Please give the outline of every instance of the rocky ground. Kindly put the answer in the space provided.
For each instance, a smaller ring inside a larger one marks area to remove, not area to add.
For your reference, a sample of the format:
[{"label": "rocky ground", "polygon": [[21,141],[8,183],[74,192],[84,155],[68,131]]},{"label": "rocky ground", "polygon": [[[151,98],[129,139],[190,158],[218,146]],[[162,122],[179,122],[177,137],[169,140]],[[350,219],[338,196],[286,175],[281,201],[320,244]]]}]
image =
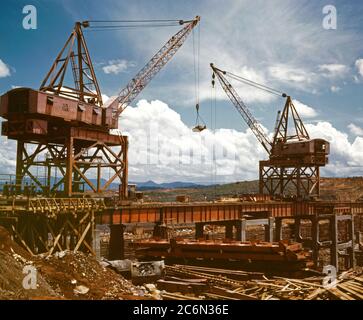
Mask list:
[{"label": "rocky ground", "polygon": [[[154,298],[145,287],[137,287],[112,270],[103,266],[93,257],[80,252],[75,253],[67,251],[57,253],[48,257],[44,255],[31,256],[21,247],[12,240],[9,234],[4,228],[0,227],[0,299],[104,299],[135,299]],[[24,289],[23,285],[24,277],[28,274],[23,274],[23,270],[25,266],[34,266],[37,271],[36,289]]]},{"label": "rocky ground", "polygon": [[[274,276],[267,276],[263,273],[226,269],[216,269],[197,266],[179,265],[166,265],[163,278],[138,286],[133,284],[107,266],[110,262],[97,260],[92,256],[79,252],[61,251],[50,256],[44,255],[32,256],[20,246],[11,239],[10,235],[4,228],[0,227],[0,300],[50,300],[54,299],[75,300],[116,300],[143,299],[202,300],[209,299],[238,300],[317,299],[352,300],[363,299],[362,291],[363,281],[361,268],[350,270],[340,275],[336,286],[328,289],[321,284],[324,278],[321,274],[314,276],[310,275],[299,279],[285,278]],[[27,275],[23,273],[25,265],[33,267],[37,270],[36,288],[32,289],[24,289],[24,279]],[[214,234],[218,234],[218,230],[205,230]],[[189,229],[182,229],[181,232],[188,233]]]}]

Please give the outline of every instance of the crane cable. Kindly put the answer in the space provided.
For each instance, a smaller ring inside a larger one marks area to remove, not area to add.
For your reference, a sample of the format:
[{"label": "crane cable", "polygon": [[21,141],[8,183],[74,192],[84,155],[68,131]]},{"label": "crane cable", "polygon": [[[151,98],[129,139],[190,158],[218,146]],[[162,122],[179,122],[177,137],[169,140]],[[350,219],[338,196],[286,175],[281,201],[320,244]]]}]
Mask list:
[{"label": "crane cable", "polygon": [[213,137],[213,143],[211,153],[211,180],[213,188],[214,200],[216,199],[216,191],[217,193],[216,186],[217,167],[216,158],[216,141],[217,109],[217,101],[216,96],[217,98],[215,82],[212,81],[210,102],[211,129]]},{"label": "crane cable", "polygon": [[190,20],[185,21],[183,20],[168,20],[156,19],[154,20],[89,20],[85,22],[87,31],[102,31],[119,30],[128,29],[147,28],[164,27],[179,26],[190,21]]},{"label": "crane cable", "polygon": [[133,23],[143,23],[148,22],[146,23],[155,22],[180,22],[184,20],[172,19],[148,19],[150,20],[144,19],[146,20],[143,19],[139,20],[88,20],[88,22],[93,23]]},{"label": "crane cable", "polygon": [[200,132],[207,128],[206,127],[205,121],[203,119],[200,115],[199,111],[200,107],[200,25],[198,25],[197,30],[197,35],[195,35],[195,32],[193,28],[193,34],[192,32],[193,38],[193,56],[194,78],[194,83],[195,99],[196,115],[197,113],[195,125],[193,131]]},{"label": "crane cable", "polygon": [[130,29],[149,28],[167,27],[171,27],[176,26],[178,25],[143,25],[135,26],[129,25],[131,26],[125,25],[123,26],[109,26],[99,27],[95,27],[88,29],[86,29],[87,32],[91,32],[110,31]]},{"label": "crane cable", "polygon": [[275,89],[270,87],[256,82],[249,79],[245,78],[241,76],[236,75],[232,73],[228,72],[224,71],[226,72],[222,72],[227,76],[228,76],[233,79],[242,83],[246,84],[264,91],[278,96],[287,97],[287,94]]},{"label": "crane cable", "polygon": [[[241,76],[236,75],[232,73],[215,68],[216,70],[213,69],[211,87],[212,90],[214,90],[214,98],[211,92],[211,121],[213,124],[213,104],[214,106],[214,122],[213,126],[214,126],[213,132],[215,138],[216,119],[217,113],[216,115],[217,110],[216,105],[216,88],[215,83],[216,73],[220,73],[233,79],[240,82],[272,94],[286,98],[287,94],[275,89],[248,79]],[[212,177],[214,188],[214,198],[216,198],[216,184],[217,166],[215,154],[215,142],[213,145],[213,166]],[[221,76],[217,74],[219,78]],[[279,117],[280,112],[277,116]]]}]

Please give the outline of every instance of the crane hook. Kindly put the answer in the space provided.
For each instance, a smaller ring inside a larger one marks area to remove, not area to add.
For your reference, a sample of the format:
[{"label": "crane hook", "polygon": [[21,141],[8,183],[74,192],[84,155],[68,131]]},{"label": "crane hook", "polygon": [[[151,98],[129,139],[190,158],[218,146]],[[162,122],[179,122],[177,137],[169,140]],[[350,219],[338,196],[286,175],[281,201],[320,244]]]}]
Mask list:
[{"label": "crane hook", "polygon": [[196,124],[194,128],[191,130],[194,132],[200,132],[206,129],[206,126],[204,122],[199,113],[199,105],[197,102],[196,106],[197,116],[196,120]]}]

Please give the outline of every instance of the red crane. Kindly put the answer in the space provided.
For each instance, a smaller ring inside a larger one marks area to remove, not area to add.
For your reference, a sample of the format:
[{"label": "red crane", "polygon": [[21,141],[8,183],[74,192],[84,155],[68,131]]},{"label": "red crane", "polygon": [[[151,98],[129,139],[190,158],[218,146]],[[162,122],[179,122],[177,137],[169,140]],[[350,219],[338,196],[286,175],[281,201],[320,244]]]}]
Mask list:
[{"label": "red crane", "polygon": [[[43,81],[39,89],[41,92],[52,93],[57,96],[70,97],[84,103],[85,114],[89,113],[93,113],[95,109],[87,108],[87,104],[100,107],[99,113],[103,113],[101,123],[88,120],[92,118],[85,115],[82,120],[85,124],[100,125],[106,129],[118,129],[118,118],[122,111],[126,108],[157,74],[172,58],[184,43],[190,33],[200,20],[200,16],[196,16],[193,20],[175,20],[175,23],[184,27],[171,37],[165,44],[150,60],[127,84],[120,92],[117,97],[103,105],[102,97],[82,29],[87,28],[99,30],[109,27],[112,31],[117,27],[113,24],[100,26],[97,22],[88,21],[76,23],[74,29],[57,57]],[[70,61],[72,67],[74,83],[74,87],[64,86],[65,75]],[[148,23],[147,26],[151,26],[154,24]],[[156,21],[160,26],[160,20]],[[172,25],[168,21],[167,26]],[[78,119],[68,119],[74,121]]]},{"label": "red crane", "polygon": [[[313,195],[319,195],[320,191],[320,175],[319,168],[328,164],[329,142],[322,139],[310,139],[309,135],[292,101],[291,97],[274,89],[220,69],[211,64],[212,72],[213,70],[212,81],[213,87],[215,76],[218,79],[223,89],[229,97],[231,101],[268,154],[270,159],[266,161],[260,161],[260,193],[267,192],[272,195],[283,195],[292,194],[298,197],[303,197]],[[227,77],[287,99],[282,113],[279,112],[274,135],[272,142],[268,137],[257,120],[253,116],[249,109],[228,80]],[[292,126],[293,133],[289,132]]]},{"label": "red crane", "polygon": [[[109,21],[91,21],[77,22],[68,38],[41,84],[39,90],[27,88],[17,88],[9,91],[1,96],[0,105],[0,116],[7,120],[2,122],[2,134],[17,141],[16,177],[14,179],[18,193],[23,189],[25,180],[46,194],[60,194],[70,196],[83,194],[85,188],[99,194],[106,191],[117,178],[120,183],[120,198],[126,198],[128,194],[127,188],[128,170],[128,136],[110,134],[110,129],[118,129],[118,117],[122,112],[176,53],[200,20],[198,16],[194,19],[186,21],[178,20],[159,20],[137,21],[137,27],[172,26],[182,25],[182,29],[172,36],[120,93],[117,98],[104,104],[84,35],[84,29],[95,30],[112,30],[135,23],[135,21],[124,21],[122,26]],[[68,68],[72,68],[73,85],[66,85]],[[45,176],[38,176],[38,170],[41,166]],[[108,170],[108,180],[105,176],[104,170]]]}]

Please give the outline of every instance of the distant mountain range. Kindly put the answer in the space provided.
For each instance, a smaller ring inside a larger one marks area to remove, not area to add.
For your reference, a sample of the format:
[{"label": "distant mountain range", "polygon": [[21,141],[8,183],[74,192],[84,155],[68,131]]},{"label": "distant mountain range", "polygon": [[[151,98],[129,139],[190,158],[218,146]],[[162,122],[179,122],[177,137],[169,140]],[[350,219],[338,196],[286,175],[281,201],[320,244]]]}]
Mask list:
[{"label": "distant mountain range", "polygon": [[[167,183],[157,183],[151,180],[144,182],[135,182],[129,181],[129,184],[136,184],[138,190],[142,191],[146,190],[167,189],[192,188],[196,188],[205,187],[205,185],[198,184],[189,182],[181,182],[179,181]],[[118,183],[111,183],[109,187],[110,190],[117,190],[119,185]],[[53,177],[50,180],[52,185],[59,181],[59,178]],[[31,184],[30,178],[26,177],[23,181],[24,184]],[[5,181],[0,181],[0,190],[2,190],[2,187],[5,183]],[[95,186],[97,182],[96,179],[89,179]],[[42,178],[38,178],[41,183],[45,183],[46,179]],[[92,189],[85,184],[86,191]],[[106,181],[105,179],[101,179],[102,186]]]},{"label": "distant mountain range", "polygon": [[136,184],[137,186],[137,190],[141,190],[162,189],[170,189],[189,188],[196,188],[205,187],[205,185],[198,184],[189,182],[181,182],[179,181],[167,183],[157,183],[151,180],[144,182],[129,182],[129,184]]}]

